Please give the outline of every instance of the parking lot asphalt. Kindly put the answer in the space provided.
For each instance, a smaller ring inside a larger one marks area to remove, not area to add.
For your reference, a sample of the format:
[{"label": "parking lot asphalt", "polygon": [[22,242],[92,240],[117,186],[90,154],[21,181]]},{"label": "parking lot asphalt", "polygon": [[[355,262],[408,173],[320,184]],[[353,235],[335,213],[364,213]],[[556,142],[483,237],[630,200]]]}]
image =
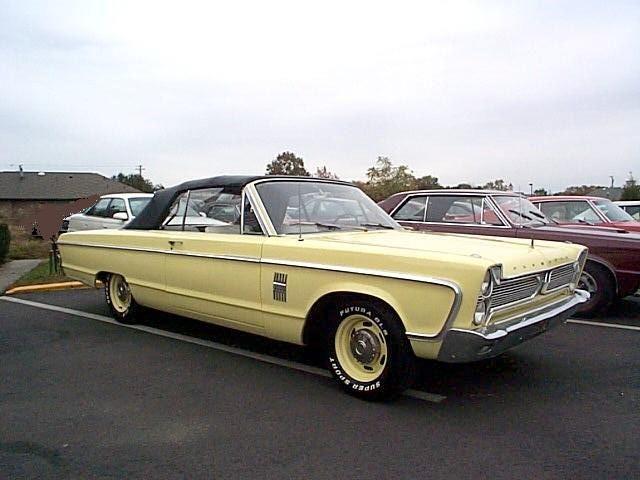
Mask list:
[{"label": "parking lot asphalt", "polygon": [[[101,291],[82,290],[23,295],[17,298],[72,309],[80,313],[56,311],[38,306],[0,301],[0,478],[533,478],[634,478],[640,470],[640,330],[616,328],[619,324],[640,328],[640,298],[629,299],[617,305],[610,316],[593,320],[606,326],[570,323],[494,359],[462,366],[422,361],[415,394],[387,403],[368,403],[346,396],[323,373],[317,360],[309,350],[169,315],[155,314],[146,319],[142,331],[106,322],[107,311]],[[309,367],[309,373],[295,366]]]}]

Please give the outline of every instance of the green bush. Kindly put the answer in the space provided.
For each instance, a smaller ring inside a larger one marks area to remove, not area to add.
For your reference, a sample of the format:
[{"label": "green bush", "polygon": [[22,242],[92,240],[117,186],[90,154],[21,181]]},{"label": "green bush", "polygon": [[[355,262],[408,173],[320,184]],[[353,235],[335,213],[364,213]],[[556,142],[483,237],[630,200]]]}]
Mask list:
[{"label": "green bush", "polygon": [[0,224],[0,263],[4,262],[7,256],[9,249],[11,237],[9,229],[6,224]]}]

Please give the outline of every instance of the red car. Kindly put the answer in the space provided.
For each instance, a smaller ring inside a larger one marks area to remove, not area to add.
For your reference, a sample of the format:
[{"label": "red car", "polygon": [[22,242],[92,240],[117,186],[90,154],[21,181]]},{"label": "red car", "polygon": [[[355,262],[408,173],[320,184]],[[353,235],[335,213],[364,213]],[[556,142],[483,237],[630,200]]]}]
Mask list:
[{"label": "red car", "polygon": [[640,222],[635,220],[632,216],[610,200],[604,198],[589,196],[544,196],[540,197],[529,197],[529,200],[549,218],[560,224],[567,224],[597,226],[621,229],[634,232],[640,232]]},{"label": "red car", "polygon": [[405,192],[394,195],[378,204],[402,225],[418,230],[532,239],[532,247],[535,248],[535,240],[567,241],[588,246],[589,255],[578,287],[590,292],[592,298],[578,310],[584,316],[593,316],[607,308],[614,300],[635,293],[640,286],[640,235],[628,232],[622,233],[610,228],[591,227],[587,228],[574,228],[556,225],[550,220],[525,197],[509,192],[473,190],[432,190]]}]

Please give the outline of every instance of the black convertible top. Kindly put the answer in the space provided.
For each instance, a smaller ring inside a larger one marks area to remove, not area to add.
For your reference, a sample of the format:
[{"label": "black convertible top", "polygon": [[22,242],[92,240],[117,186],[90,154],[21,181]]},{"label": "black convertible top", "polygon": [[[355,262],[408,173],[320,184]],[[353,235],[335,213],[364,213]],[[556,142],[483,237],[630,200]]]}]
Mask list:
[{"label": "black convertible top", "polygon": [[245,185],[261,179],[284,179],[293,180],[302,179],[306,180],[329,181],[333,183],[340,183],[349,184],[347,182],[308,177],[271,175],[256,176],[226,175],[184,182],[176,186],[157,191],[142,212],[123,228],[134,230],[151,230],[158,229],[169,213],[171,207],[178,196],[186,191],[207,188],[223,188],[223,193],[240,194]]}]

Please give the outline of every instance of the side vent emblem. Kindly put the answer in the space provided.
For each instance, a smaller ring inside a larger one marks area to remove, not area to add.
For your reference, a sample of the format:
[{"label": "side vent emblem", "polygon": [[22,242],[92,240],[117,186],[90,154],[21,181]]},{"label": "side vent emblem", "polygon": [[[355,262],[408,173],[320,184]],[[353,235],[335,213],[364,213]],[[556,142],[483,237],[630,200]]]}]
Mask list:
[{"label": "side vent emblem", "polygon": [[274,274],[273,287],[273,296],[274,300],[283,302],[287,302],[287,274],[275,272]]}]

